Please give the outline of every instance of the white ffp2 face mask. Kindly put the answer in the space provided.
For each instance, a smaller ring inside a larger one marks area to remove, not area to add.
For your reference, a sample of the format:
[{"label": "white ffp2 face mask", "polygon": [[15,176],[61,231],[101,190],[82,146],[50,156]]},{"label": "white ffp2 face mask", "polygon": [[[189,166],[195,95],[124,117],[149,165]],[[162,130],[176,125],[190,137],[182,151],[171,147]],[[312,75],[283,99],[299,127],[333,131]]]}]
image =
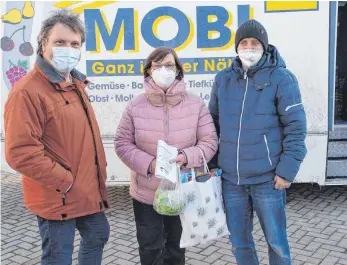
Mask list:
[{"label": "white ffp2 face mask", "polygon": [[252,49],[243,49],[245,50],[240,50],[238,51],[238,55],[240,59],[245,66],[250,67],[255,65],[259,62],[262,57],[264,51]]},{"label": "white ffp2 face mask", "polygon": [[71,72],[72,69],[76,67],[80,59],[80,54],[81,54],[79,49],[75,49],[70,47],[54,47],[52,48],[53,52],[53,56],[51,62],[55,68],[59,71],[63,73],[67,73]]},{"label": "white ffp2 face mask", "polygon": [[168,88],[174,81],[176,77],[176,72],[173,70],[168,70],[164,67],[159,68],[161,69],[157,69],[152,72],[152,78],[155,83],[160,87],[164,89]]}]

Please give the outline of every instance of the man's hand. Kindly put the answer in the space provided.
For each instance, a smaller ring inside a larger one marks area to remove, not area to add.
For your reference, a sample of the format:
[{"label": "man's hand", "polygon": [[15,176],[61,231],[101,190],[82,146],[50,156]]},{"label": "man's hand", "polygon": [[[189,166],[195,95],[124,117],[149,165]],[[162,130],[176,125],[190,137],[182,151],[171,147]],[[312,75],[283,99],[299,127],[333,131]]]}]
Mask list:
[{"label": "man's hand", "polygon": [[175,163],[175,162],[181,167],[187,162],[185,161],[186,159],[184,154],[180,153],[177,157],[176,160],[172,160],[171,163]]},{"label": "man's hand", "polygon": [[282,190],[290,187],[291,183],[285,180],[279,176],[276,175],[274,179],[275,183],[275,189]]}]

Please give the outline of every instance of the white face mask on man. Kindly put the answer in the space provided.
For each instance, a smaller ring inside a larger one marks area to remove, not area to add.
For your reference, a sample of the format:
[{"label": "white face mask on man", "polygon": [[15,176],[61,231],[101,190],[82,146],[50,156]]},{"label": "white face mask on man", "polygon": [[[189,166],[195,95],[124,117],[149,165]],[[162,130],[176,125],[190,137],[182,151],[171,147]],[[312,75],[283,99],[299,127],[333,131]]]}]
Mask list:
[{"label": "white face mask on man", "polygon": [[250,67],[256,65],[260,60],[262,58],[263,52],[262,50],[250,49],[244,49],[238,51],[238,55],[243,64],[247,67]]},{"label": "white face mask on man", "polygon": [[160,68],[153,71],[152,72],[152,78],[155,83],[160,87],[163,89],[165,89],[172,85],[176,77],[176,72],[173,70],[168,69],[163,66],[163,67]]},{"label": "white face mask on man", "polygon": [[54,67],[59,71],[63,73],[67,73],[71,72],[72,69],[76,67],[80,59],[81,54],[79,49],[75,49],[70,47],[52,47],[53,55],[51,62]]}]

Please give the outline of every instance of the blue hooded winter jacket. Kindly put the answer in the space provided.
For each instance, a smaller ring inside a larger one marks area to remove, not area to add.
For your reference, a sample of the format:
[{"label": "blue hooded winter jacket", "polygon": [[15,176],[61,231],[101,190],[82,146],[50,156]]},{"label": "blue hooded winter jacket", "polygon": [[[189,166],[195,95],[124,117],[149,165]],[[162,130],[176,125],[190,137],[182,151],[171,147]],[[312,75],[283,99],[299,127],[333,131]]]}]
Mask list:
[{"label": "blue hooded winter jacket", "polygon": [[257,65],[249,68],[247,72],[243,70],[240,58],[236,58],[230,67],[217,74],[211,94],[209,108],[215,124],[220,141],[218,159],[218,165],[223,171],[223,178],[235,184],[255,184],[273,180],[276,174],[290,182],[294,180],[307,151],[305,146],[306,128],[306,117],[297,80],[295,76],[287,69],[284,61],[275,47],[269,44],[268,49]]}]

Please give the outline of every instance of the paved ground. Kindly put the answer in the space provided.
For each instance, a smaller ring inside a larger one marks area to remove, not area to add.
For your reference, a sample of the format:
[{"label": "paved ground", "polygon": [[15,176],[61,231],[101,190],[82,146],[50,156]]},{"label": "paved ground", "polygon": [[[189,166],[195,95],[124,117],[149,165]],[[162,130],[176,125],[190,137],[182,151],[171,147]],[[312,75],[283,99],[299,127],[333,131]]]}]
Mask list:
[{"label": "paved ground", "polygon": [[[288,231],[293,260],[293,264],[306,264],[337,265],[347,264],[347,187],[325,187],[321,189],[317,186],[298,184],[292,186],[288,193],[288,203],[287,207],[288,219]],[[24,208],[22,197],[20,177],[10,176],[1,176],[1,202],[2,206],[1,213],[1,264],[39,264],[40,256],[40,241],[35,216]],[[109,192],[112,209],[107,213],[111,228],[111,238],[105,249],[103,264],[117,264],[126,265],[139,264],[137,249],[136,235],[132,210],[132,206],[127,187],[114,187],[109,187]],[[189,249],[186,256],[186,264],[195,265],[203,265],[212,264],[217,265],[236,264],[227,238],[223,238],[210,244]],[[254,237],[257,242],[258,254],[262,264],[268,264],[266,243],[258,222],[256,221],[254,232]],[[74,258],[74,265],[76,263],[79,239],[76,235]]]}]

